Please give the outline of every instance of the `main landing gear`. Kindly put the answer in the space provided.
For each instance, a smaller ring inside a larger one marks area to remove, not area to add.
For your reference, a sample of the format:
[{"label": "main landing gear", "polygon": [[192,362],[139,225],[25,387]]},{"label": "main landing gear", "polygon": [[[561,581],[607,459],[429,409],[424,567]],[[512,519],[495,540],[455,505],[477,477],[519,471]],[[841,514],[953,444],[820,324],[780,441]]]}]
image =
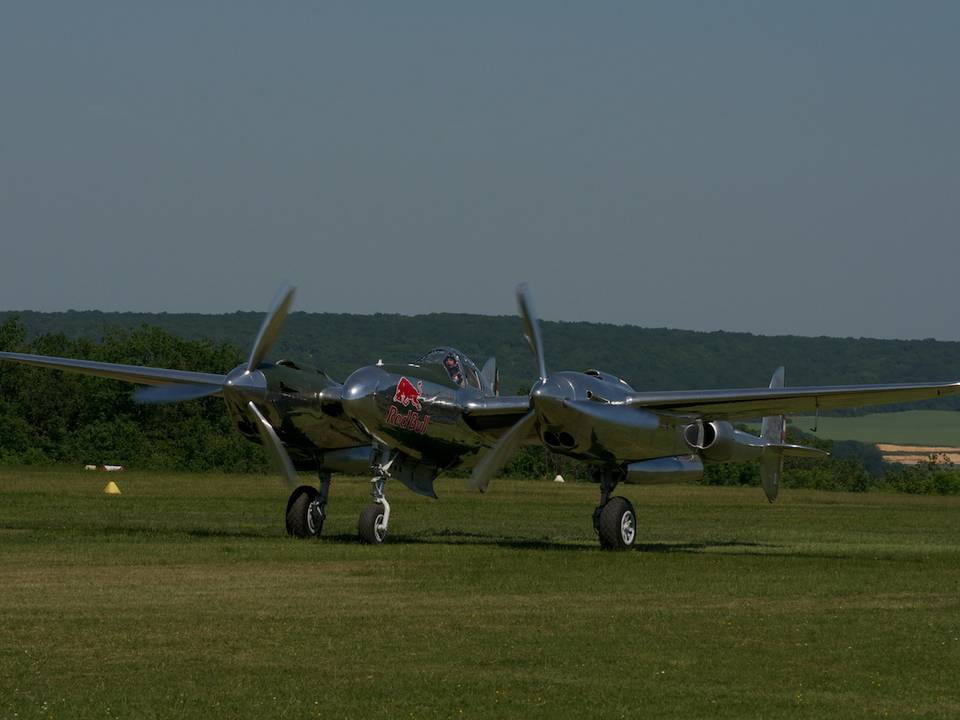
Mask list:
[{"label": "main landing gear", "polygon": [[619,480],[614,471],[605,469],[598,472],[601,489],[600,503],[595,509],[593,515],[593,526],[599,537],[601,547],[607,549],[622,550],[632,547],[636,539],[637,529],[636,513],[630,501],[620,496],[610,497]]},{"label": "main landing gear", "polygon": [[286,530],[289,535],[302,538],[316,537],[320,535],[326,515],[325,511],[329,493],[331,473],[323,470],[319,473],[320,481],[320,487],[319,491],[311,485],[302,485],[295,489],[288,500],[285,518],[286,522]]}]

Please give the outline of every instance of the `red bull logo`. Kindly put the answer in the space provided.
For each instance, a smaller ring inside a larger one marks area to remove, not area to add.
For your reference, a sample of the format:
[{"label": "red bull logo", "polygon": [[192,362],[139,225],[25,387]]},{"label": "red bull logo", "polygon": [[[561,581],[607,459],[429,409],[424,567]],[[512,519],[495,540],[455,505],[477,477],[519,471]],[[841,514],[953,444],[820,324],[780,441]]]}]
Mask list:
[{"label": "red bull logo", "polygon": [[418,411],[422,410],[420,400],[422,396],[422,381],[418,381],[416,386],[409,380],[405,377],[401,377],[400,381],[398,382],[393,401],[404,407],[411,406]]}]

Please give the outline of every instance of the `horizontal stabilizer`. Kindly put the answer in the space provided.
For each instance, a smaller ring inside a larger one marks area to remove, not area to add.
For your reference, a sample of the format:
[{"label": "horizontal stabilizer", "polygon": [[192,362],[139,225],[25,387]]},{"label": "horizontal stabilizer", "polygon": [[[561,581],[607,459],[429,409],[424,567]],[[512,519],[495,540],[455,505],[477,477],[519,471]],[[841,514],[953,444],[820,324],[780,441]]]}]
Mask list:
[{"label": "horizontal stabilizer", "polygon": [[830,456],[829,452],[816,448],[794,444],[780,443],[766,445],[763,449],[782,454],[787,457],[820,459]]}]

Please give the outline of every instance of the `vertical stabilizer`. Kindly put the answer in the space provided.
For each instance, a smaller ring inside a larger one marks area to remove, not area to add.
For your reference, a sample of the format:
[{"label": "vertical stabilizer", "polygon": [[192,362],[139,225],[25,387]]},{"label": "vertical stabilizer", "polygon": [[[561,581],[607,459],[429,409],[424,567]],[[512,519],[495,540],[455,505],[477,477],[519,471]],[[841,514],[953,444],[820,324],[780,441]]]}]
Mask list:
[{"label": "vertical stabilizer", "polygon": [[500,393],[500,375],[495,356],[490,358],[484,363],[481,374],[490,394],[498,397]]},{"label": "vertical stabilizer", "polygon": [[[763,489],[769,502],[774,502],[778,494],[783,467],[783,453],[771,447],[765,448],[760,463],[760,472]],[[785,444],[786,426],[785,416],[780,415],[762,417],[761,436],[769,445],[778,446]],[[781,366],[776,369],[769,384],[769,389],[784,388],[785,368]]]},{"label": "vertical stabilizer", "polygon": [[[783,415],[776,415],[762,418],[761,433],[761,437],[769,442],[776,444],[782,444],[785,440],[785,419]],[[769,389],[776,389],[784,387],[785,368],[781,366],[774,372],[769,385]]]}]

